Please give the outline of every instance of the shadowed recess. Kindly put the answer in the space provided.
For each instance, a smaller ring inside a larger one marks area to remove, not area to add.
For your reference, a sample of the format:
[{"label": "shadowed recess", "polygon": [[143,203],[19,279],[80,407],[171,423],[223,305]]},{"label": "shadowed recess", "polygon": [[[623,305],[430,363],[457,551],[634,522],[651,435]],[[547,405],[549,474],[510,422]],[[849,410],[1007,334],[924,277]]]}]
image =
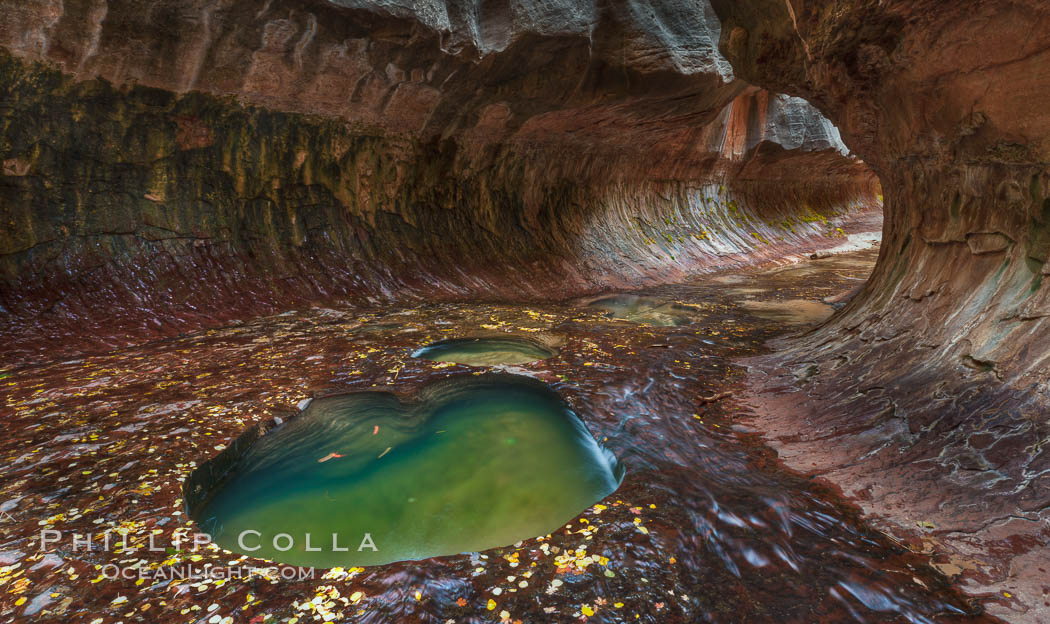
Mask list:
[{"label": "shadowed recess", "polygon": [[[289,564],[320,567],[372,565],[489,549],[552,532],[588,506],[614,492],[624,472],[613,455],[599,446],[579,419],[554,392],[536,381],[508,375],[453,378],[425,387],[416,401],[404,402],[389,392],[363,392],[315,400],[295,419],[265,435],[250,445],[192,515],[223,548]],[[209,475],[213,469],[206,464],[198,470]],[[192,474],[187,489],[196,481]]]}]

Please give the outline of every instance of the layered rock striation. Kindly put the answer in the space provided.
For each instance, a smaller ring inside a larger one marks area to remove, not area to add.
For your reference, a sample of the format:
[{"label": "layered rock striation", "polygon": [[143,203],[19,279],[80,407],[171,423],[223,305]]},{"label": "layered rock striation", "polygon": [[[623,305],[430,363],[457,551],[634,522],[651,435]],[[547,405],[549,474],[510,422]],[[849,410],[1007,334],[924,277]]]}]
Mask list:
[{"label": "layered rock striation", "polygon": [[836,123],[846,144],[874,168],[885,187],[885,229],[880,260],[871,280],[847,309],[824,327],[756,365],[766,376],[760,401],[788,408],[798,418],[769,423],[785,454],[798,466],[822,471],[899,527],[925,526],[924,546],[947,549],[944,570],[964,576],[976,591],[995,592],[991,611],[1017,621],[1044,622],[1048,612],[1045,581],[1050,552],[1050,460],[1047,393],[1050,376],[1050,291],[1043,282],[1050,269],[1050,120],[1042,101],[1050,89],[1050,8],[1039,2],[964,2],[714,1],[723,23],[721,46],[739,76],[765,87],[805,97]]},{"label": "layered rock striation", "polygon": [[0,115],[0,241],[0,335],[22,355],[108,346],[332,299],[369,303],[426,298],[536,299],[675,280],[704,267],[779,257],[787,250],[833,244],[838,216],[876,207],[877,182],[862,162],[849,155],[833,126],[802,99],[770,94],[735,78],[716,48],[720,25],[707,3],[592,4],[395,3],[304,0],[228,1],[52,0],[0,3],[0,92],[5,93]]}]

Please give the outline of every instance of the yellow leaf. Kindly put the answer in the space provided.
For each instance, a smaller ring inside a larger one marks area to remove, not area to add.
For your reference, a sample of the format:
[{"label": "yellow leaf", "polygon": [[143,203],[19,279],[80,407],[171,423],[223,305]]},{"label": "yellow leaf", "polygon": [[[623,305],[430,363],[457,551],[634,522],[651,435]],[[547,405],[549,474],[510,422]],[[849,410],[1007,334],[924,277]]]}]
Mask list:
[{"label": "yellow leaf", "polygon": [[594,610],[588,605],[583,605],[581,608],[581,612],[586,616],[593,616],[594,614]]},{"label": "yellow leaf", "polygon": [[493,599],[489,599],[487,605],[487,609],[490,611],[494,610],[497,606],[495,601]]}]

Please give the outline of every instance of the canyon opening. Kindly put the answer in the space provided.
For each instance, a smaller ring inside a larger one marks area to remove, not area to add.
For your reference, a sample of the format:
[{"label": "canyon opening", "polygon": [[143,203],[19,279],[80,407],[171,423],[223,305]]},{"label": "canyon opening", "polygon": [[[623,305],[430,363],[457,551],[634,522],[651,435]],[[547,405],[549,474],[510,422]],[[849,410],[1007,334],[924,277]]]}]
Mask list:
[{"label": "canyon opening", "polygon": [[628,0],[418,0],[0,0],[0,564],[0,622],[366,623],[1050,622],[1050,595],[1050,245],[1050,7],[1036,0]]}]

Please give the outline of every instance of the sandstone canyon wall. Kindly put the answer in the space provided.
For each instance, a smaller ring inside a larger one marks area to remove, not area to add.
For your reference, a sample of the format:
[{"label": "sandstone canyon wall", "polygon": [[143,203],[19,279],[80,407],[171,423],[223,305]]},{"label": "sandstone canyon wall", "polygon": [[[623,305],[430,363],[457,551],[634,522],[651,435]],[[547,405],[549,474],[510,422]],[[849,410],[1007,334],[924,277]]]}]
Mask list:
[{"label": "sandstone canyon wall", "polygon": [[1039,621],[1046,614],[1050,529],[1050,460],[1047,392],[1050,375],[1050,291],[1043,282],[1050,271],[1050,119],[1044,104],[1050,89],[1050,6],[1036,1],[1005,2],[717,0],[713,3],[723,20],[722,47],[738,75],[757,84],[807,98],[839,126],[846,143],[878,172],[885,189],[885,228],[880,261],[864,292],[828,325],[754,365],[765,377],[758,400],[804,416],[789,422],[767,422],[784,455],[795,465],[826,474],[906,533],[923,526],[923,547],[948,550],[944,571],[963,574],[971,589],[994,595],[992,611],[1016,621]]},{"label": "sandstone canyon wall", "polygon": [[836,215],[876,207],[877,182],[861,161],[849,156],[834,127],[802,99],[770,94],[735,78],[717,48],[720,24],[708,4],[419,3],[411,10],[395,3],[304,0],[266,1],[36,0],[0,3],[0,91],[5,94],[0,114],[0,241],[0,336],[19,353],[111,346],[235,318],[336,299],[360,302],[454,298],[519,299],[559,297],[672,280],[704,267],[781,256],[786,251],[832,244]]}]

